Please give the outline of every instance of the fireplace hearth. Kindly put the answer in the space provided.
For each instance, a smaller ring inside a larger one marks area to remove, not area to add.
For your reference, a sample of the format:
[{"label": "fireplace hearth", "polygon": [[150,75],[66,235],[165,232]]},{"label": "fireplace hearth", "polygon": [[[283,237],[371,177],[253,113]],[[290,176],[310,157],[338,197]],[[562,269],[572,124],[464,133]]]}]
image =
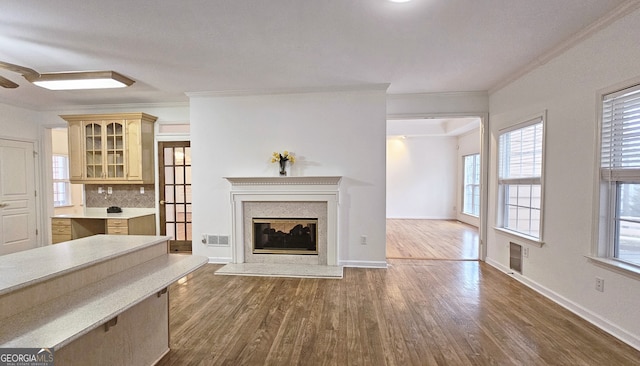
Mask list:
[{"label": "fireplace hearth", "polygon": [[317,234],[318,218],[253,218],[253,254],[285,254],[308,255],[317,255]]}]

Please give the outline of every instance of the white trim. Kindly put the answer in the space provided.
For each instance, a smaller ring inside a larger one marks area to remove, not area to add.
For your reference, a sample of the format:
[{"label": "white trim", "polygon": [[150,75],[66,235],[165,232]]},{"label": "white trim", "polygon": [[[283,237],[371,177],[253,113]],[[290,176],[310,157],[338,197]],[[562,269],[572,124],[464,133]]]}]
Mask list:
[{"label": "white trim", "polygon": [[326,202],[327,208],[327,244],[326,263],[320,264],[332,266],[338,265],[338,225],[339,183],[342,177],[329,176],[331,177],[230,177],[226,178],[232,185],[230,195],[232,218],[232,238],[231,242],[232,256],[232,263],[244,263],[244,229],[243,225],[244,217],[244,202],[302,202],[309,201]]},{"label": "white trim", "polygon": [[[525,128],[534,125],[538,123],[542,123],[542,143],[541,169],[539,181],[541,191],[540,204],[540,224],[538,234],[538,238],[527,236],[507,229],[503,227],[493,227],[497,230],[527,240],[532,243],[540,243],[535,245],[542,245],[544,236],[545,198],[545,182],[546,154],[547,115],[546,109],[541,112],[536,114],[532,117],[523,120],[524,122],[517,123],[500,129],[496,141],[497,144],[496,149],[497,156],[496,161],[497,165],[496,174],[496,191],[497,203],[495,221],[496,225],[504,225],[503,220],[503,211],[504,199],[502,195],[503,184],[510,184],[510,179],[500,179],[500,157],[501,153],[500,148],[500,137],[504,134],[508,133],[520,128]],[[538,178],[531,178],[537,182],[528,182],[528,184],[538,184]]]},{"label": "white trim", "polygon": [[232,258],[230,257],[208,257],[208,263],[213,264],[225,264],[232,263]]},{"label": "white trim", "polygon": [[[513,238],[512,240],[522,241],[523,243],[531,245],[538,247],[542,247],[545,243],[545,242],[533,237],[527,236],[523,234],[514,231],[499,227],[494,227],[494,230],[507,235]],[[520,242],[517,243],[520,244]]]},{"label": "white trim", "polygon": [[348,260],[339,260],[339,265],[344,267],[363,268],[374,268],[385,269],[389,267],[386,261],[368,261]]},{"label": "white trim", "polygon": [[640,338],[633,334],[608,321],[597,314],[582,306],[577,303],[572,301],[516,272],[487,257],[486,263],[504,273],[509,275],[521,283],[585,320],[634,348],[640,351]]},{"label": "white trim", "polygon": [[589,261],[591,263],[626,276],[636,280],[640,280],[640,267],[630,264],[625,263],[620,261],[607,258],[600,257],[594,256],[585,256]]},{"label": "white trim", "polygon": [[323,87],[291,88],[254,89],[237,90],[190,92],[184,93],[190,98],[230,97],[243,96],[274,95],[294,94],[315,93],[347,92],[364,91],[386,91],[390,85],[389,83],[380,83],[376,84],[350,85],[341,86]]}]

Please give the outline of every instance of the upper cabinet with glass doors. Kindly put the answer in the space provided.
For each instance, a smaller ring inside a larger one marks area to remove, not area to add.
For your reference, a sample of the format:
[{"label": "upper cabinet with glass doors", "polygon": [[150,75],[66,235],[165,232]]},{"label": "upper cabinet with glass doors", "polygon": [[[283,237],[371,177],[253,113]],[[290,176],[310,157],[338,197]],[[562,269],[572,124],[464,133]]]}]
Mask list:
[{"label": "upper cabinet with glass doors", "polygon": [[70,182],[74,183],[95,184],[103,183],[116,184],[150,184],[154,182],[153,125],[157,118],[143,113],[126,113],[124,114],[75,115],[66,115],[60,116],[68,122]]}]

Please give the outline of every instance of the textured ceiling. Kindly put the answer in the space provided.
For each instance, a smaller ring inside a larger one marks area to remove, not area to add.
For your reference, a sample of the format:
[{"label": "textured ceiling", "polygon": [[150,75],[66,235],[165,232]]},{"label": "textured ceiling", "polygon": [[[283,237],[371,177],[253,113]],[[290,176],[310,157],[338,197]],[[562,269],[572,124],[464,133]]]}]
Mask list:
[{"label": "textured ceiling", "polygon": [[390,83],[388,93],[471,91],[488,90],[601,17],[630,1],[620,0],[416,0],[402,4],[381,0],[331,0],[313,1],[291,0],[191,0],[171,1],[3,0],[0,9],[0,60],[26,66],[41,72],[89,70],[115,70],[138,81],[131,87],[123,90],[97,91],[48,91],[29,84],[17,74],[1,69],[0,74],[20,84],[16,90],[0,89],[0,102],[40,109],[79,105],[186,102],[185,92],[265,91],[283,89],[340,87],[356,85]]}]

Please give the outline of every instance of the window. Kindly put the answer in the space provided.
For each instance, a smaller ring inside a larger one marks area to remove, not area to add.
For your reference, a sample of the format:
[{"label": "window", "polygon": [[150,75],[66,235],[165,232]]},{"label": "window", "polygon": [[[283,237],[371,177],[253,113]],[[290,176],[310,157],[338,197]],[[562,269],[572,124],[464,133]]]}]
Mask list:
[{"label": "window", "polygon": [[463,200],[463,213],[475,216],[479,216],[480,206],[480,154],[475,154],[471,155],[463,156],[463,163],[464,167],[463,174],[464,189]]},{"label": "window", "polygon": [[543,160],[543,117],[538,117],[503,132],[499,137],[498,155],[499,165],[499,200],[500,204],[498,226],[513,233],[539,241],[542,239],[542,182]]},{"label": "window", "polygon": [[601,256],[635,265],[640,265],[640,84],[614,93],[604,95],[602,99],[601,130],[601,146],[600,177],[602,222],[599,228],[603,229],[604,235],[600,235],[602,249],[599,254]]},{"label": "window", "polygon": [[53,187],[54,207],[66,206],[71,205],[69,175],[68,160],[68,156],[62,155],[53,155],[53,160],[52,164],[53,168]]}]

